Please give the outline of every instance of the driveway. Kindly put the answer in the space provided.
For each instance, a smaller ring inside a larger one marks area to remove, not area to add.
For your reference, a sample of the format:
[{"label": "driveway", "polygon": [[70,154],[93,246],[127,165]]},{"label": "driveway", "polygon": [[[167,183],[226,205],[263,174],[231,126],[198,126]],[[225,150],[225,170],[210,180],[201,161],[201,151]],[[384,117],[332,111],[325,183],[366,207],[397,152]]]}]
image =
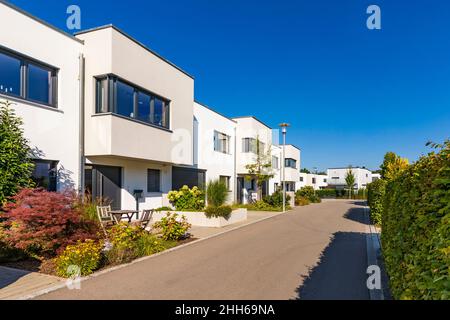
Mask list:
[{"label": "driveway", "polygon": [[80,290],[61,289],[39,297],[37,299],[300,299],[370,299],[366,283],[367,260],[364,209],[361,202],[340,200],[329,200],[321,203],[295,209],[287,213],[219,235],[219,236],[106,273],[82,282]]}]

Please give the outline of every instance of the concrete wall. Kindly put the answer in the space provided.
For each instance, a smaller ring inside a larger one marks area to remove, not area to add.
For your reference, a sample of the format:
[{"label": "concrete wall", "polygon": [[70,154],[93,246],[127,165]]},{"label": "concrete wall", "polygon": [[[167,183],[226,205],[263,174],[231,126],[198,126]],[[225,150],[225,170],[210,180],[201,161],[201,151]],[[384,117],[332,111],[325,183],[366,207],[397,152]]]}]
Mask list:
[{"label": "concrete wall", "polygon": [[36,158],[59,161],[58,170],[58,190],[69,188],[78,188],[79,168],[79,56],[83,51],[83,44],[71,37],[55,30],[15,10],[0,2],[0,45],[6,48],[60,69],[58,75],[58,105],[56,109],[35,103],[0,95],[0,101],[8,100],[15,103],[13,107],[18,115],[23,119],[25,137],[29,140],[31,148],[35,149]]}]

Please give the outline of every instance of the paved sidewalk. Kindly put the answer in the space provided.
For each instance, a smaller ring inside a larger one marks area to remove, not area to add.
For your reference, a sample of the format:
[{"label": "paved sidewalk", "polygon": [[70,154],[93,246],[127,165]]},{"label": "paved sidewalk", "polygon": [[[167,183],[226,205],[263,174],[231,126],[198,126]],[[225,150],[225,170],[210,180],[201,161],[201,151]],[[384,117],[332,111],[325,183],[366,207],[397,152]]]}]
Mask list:
[{"label": "paved sidewalk", "polygon": [[4,267],[0,266],[0,300],[10,300],[23,298],[28,294],[40,291],[47,288],[52,287],[64,281],[64,279],[48,275],[41,274],[36,272],[30,272],[22,270]]}]

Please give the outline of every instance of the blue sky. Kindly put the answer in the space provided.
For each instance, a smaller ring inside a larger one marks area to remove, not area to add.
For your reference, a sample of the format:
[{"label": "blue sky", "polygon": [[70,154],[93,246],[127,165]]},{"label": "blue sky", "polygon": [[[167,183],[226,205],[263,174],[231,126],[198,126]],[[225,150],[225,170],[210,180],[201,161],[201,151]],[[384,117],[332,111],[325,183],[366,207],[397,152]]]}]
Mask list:
[{"label": "blue sky", "polygon": [[[13,0],[12,3],[66,31],[66,7],[71,4],[79,4],[82,14],[82,29],[112,23],[190,73],[195,77],[195,98],[228,116],[253,115],[275,128],[279,122],[290,122],[287,141],[302,148],[302,167],[324,169],[331,167],[353,165],[377,169],[386,151],[393,151],[413,161],[430,150],[424,144],[429,140],[440,142],[450,137],[450,69],[450,2],[439,0],[382,1],[332,0],[287,1],[283,0],[199,0],[139,1]],[[366,26],[366,9],[371,3],[380,6],[382,15],[382,30],[368,30]]]}]

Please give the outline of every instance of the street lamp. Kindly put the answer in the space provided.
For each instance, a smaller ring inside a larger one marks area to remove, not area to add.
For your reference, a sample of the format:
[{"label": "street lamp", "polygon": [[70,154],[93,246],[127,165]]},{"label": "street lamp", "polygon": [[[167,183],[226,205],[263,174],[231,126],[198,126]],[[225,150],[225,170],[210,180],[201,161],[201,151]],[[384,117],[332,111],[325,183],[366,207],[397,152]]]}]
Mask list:
[{"label": "street lamp", "polygon": [[287,127],[289,127],[289,124],[287,123],[282,123],[278,125],[281,127],[282,131],[283,138],[282,157],[282,174],[283,194],[283,212],[285,212],[286,203],[285,202],[286,196],[286,192],[285,173],[285,151],[286,137]]}]

